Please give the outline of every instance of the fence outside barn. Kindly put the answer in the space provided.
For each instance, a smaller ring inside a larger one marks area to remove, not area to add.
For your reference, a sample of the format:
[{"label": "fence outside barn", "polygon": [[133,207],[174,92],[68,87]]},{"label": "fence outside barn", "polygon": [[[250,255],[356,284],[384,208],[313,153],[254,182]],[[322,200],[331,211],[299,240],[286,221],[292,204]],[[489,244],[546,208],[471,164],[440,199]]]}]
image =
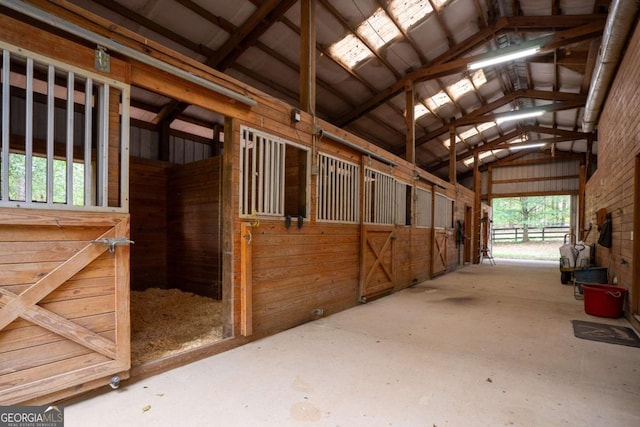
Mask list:
[{"label": "fence outside barn", "polygon": [[[570,229],[569,226],[548,226],[550,227],[530,228],[527,230],[529,241],[563,241],[566,235],[570,233]],[[523,242],[525,231],[524,227],[494,227],[492,230],[492,241],[498,243],[514,243]]]}]

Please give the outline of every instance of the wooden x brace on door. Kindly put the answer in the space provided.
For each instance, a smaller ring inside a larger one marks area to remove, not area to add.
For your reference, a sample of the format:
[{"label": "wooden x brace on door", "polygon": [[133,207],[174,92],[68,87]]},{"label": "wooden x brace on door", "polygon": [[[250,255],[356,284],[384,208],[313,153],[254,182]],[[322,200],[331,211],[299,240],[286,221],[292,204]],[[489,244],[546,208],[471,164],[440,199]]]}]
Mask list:
[{"label": "wooden x brace on door", "polygon": [[[0,289],[0,331],[19,317],[23,318],[62,336],[111,358],[116,358],[116,349],[114,343],[91,331],[37,305],[44,298],[59,287],[106,251],[108,249],[106,245],[94,244],[90,243],[70,258],[40,279],[19,295],[13,293],[5,289]],[[116,233],[116,227],[112,227],[96,240],[115,237]]]},{"label": "wooden x brace on door", "polygon": [[383,262],[383,258],[382,258],[386,251],[390,249],[391,242],[394,237],[393,233],[390,233],[381,248],[378,250],[372,242],[372,240],[367,239],[367,243],[373,252],[376,258],[368,273],[366,279],[367,284],[378,266],[380,266],[391,283],[393,280],[393,275],[389,268],[387,264]]}]

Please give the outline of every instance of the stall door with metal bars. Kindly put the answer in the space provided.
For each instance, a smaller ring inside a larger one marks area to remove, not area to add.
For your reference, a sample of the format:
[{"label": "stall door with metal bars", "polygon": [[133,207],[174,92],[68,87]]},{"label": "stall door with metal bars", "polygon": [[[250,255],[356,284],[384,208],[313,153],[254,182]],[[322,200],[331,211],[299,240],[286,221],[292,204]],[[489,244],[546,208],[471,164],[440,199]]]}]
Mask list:
[{"label": "stall door with metal bars", "polygon": [[2,54],[0,180],[0,405],[44,403],[127,377],[130,365],[129,306],[129,246],[128,182],[129,86],[5,44],[0,44]]}]

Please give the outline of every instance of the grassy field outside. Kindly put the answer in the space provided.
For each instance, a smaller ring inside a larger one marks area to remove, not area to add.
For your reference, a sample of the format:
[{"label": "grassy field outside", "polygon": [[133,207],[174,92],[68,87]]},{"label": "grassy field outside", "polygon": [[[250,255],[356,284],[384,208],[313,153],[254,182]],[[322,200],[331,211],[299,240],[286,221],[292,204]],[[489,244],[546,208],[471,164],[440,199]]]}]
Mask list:
[{"label": "grassy field outside", "polygon": [[492,256],[495,258],[520,259],[545,260],[559,261],[560,254],[559,249],[563,244],[562,240],[556,241],[534,242],[520,243],[494,242],[492,246]]}]

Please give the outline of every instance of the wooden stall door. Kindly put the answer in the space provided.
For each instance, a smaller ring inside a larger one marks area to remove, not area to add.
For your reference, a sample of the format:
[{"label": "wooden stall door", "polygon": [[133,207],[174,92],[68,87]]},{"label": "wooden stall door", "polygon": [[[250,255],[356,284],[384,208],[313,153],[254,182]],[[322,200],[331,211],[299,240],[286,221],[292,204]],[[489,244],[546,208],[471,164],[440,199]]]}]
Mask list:
[{"label": "wooden stall door", "polygon": [[433,265],[434,265],[433,274],[434,276],[442,274],[446,272],[447,268],[447,252],[448,238],[446,230],[436,230],[434,238],[434,249],[433,254],[434,258]]},{"label": "wooden stall door", "polygon": [[0,404],[42,404],[105,384],[115,375],[126,378],[130,367],[129,300],[129,246],[123,245],[108,246],[106,239],[126,239],[129,234],[129,214],[106,214],[16,209],[0,209]]},{"label": "wooden stall door", "polygon": [[394,260],[394,243],[396,238],[394,227],[375,226],[365,225],[362,229],[360,289],[360,300],[364,302],[368,299],[372,298],[393,290],[395,283]]}]

